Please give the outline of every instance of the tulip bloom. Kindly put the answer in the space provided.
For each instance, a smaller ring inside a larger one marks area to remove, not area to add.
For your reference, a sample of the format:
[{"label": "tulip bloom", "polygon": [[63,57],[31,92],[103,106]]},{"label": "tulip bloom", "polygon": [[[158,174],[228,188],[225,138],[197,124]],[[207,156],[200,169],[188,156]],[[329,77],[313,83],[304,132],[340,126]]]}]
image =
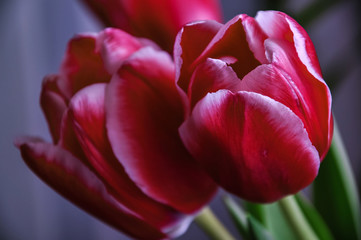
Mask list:
[{"label": "tulip bloom", "polygon": [[155,44],[147,40],[135,38],[122,31],[114,29],[107,29],[97,34],[78,35],[70,41],[59,74],[45,77],[41,97],[41,105],[47,119],[54,144],[48,143],[38,138],[24,137],[17,140],[16,145],[20,148],[23,159],[38,176],[65,197],[80,207],[112,226],[136,238],[145,239],[160,239],[177,236],[186,230],[192,218],[210,199],[216,191],[216,185],[198,166],[184,147],[178,135],[178,128],[184,120],[184,106],[174,81],[174,65],[168,53],[159,50]]},{"label": "tulip bloom", "polygon": [[305,31],[295,20],[283,13],[272,11],[258,12],[255,18],[244,15],[239,15],[223,25],[213,21],[196,22],[185,26],[177,36],[174,54],[178,86],[187,94],[191,114],[179,129],[182,140],[192,155],[220,186],[246,200],[257,202],[271,202],[290,194],[294,194],[311,183],[316,177],[319,167],[329,148],[332,136],[333,124],[331,112],[331,97],[329,89],[323,79],[313,44]]},{"label": "tulip bloom", "polygon": [[169,52],[172,51],[174,40],[177,33],[184,24],[197,20],[211,20],[222,21],[221,9],[218,0],[133,0],[129,1],[119,0],[83,0],[103,22],[105,25],[122,29],[135,36],[148,38],[154,41],[161,47]]}]

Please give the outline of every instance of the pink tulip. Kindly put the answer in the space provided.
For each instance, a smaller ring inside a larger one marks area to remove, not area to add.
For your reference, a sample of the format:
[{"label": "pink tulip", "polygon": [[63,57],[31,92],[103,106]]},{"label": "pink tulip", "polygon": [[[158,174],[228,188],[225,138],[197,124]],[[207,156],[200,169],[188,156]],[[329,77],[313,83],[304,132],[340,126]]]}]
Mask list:
[{"label": "pink tulip", "polygon": [[218,0],[132,0],[128,1],[124,0],[83,0],[103,22],[107,26],[116,27],[122,29],[135,36],[148,38],[151,39],[164,49],[170,52],[172,51],[174,40],[177,33],[184,24],[197,20],[211,20],[222,21],[220,5]]},{"label": "pink tulip", "polygon": [[323,79],[313,44],[305,31],[295,20],[283,13],[272,11],[258,12],[255,18],[244,15],[237,16],[224,25],[213,21],[205,21],[189,24],[183,28],[177,36],[174,55],[178,85],[187,94],[190,107],[190,115],[180,128],[180,135],[186,147],[199,163],[220,186],[246,200],[257,202],[272,202],[290,194],[294,194],[308,185],[315,179],[321,162],[324,158],[329,148],[332,136],[333,124],[331,112],[331,97],[329,89]]},{"label": "pink tulip", "polygon": [[19,138],[16,142],[26,163],[40,178],[65,197],[83,209],[112,226],[136,238],[145,239],[160,239],[177,236],[186,230],[194,214],[207,204],[216,191],[216,185],[198,166],[184,147],[178,135],[178,128],[184,120],[184,106],[174,81],[174,65],[168,53],[161,51],[150,41],[135,38],[122,31],[114,29],[107,29],[97,34],[78,35],[70,41],[59,74],[45,77],[41,97],[41,105],[47,119],[54,144],[32,137]]}]

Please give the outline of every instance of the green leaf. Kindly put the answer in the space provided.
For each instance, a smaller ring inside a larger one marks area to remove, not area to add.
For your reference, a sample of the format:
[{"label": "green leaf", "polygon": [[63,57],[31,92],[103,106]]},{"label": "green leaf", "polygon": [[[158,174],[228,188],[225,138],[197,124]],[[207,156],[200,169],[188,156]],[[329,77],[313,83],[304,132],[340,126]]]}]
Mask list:
[{"label": "green leaf", "polygon": [[296,196],[296,200],[306,218],[319,239],[322,240],[330,240],[334,239],[329,229],[324,221],[320,215],[311,203],[301,194],[297,194]]},{"label": "green leaf", "polygon": [[313,193],[315,206],[318,210],[330,228],[333,234],[336,239],[346,239],[350,240],[357,239],[361,239],[361,231],[360,202],[354,177],[351,170],[348,157],[336,124],[334,127],[334,135],[330,150],[320,168],[319,174],[313,185]]},{"label": "green leaf", "polygon": [[265,204],[261,204],[244,201],[245,208],[249,214],[250,214],[262,224],[265,226],[267,225],[267,210],[266,212],[267,205]]},{"label": "green leaf", "polygon": [[240,205],[229,196],[225,195],[223,198],[224,203],[234,222],[241,235],[244,239],[251,240],[273,240],[272,236],[268,230],[255,218],[251,215],[244,212]]},{"label": "green leaf", "polygon": [[274,238],[278,240],[299,239],[317,239],[328,240],[332,239],[327,228],[319,215],[313,207],[300,197],[298,201],[295,196],[291,196],[272,204],[260,204],[248,203],[245,205],[251,214],[255,213],[257,217],[263,221],[264,225],[270,232]]},{"label": "green leaf", "polygon": [[282,212],[278,203],[266,204],[261,204],[246,202],[245,206],[247,210],[250,214],[261,222],[270,232],[274,239],[281,240],[297,239],[297,237],[292,230],[291,226],[284,216]]},{"label": "green leaf", "polygon": [[249,231],[249,235],[251,240],[273,240],[273,238],[269,231],[257,220],[253,217],[251,215],[247,215],[247,220]]}]

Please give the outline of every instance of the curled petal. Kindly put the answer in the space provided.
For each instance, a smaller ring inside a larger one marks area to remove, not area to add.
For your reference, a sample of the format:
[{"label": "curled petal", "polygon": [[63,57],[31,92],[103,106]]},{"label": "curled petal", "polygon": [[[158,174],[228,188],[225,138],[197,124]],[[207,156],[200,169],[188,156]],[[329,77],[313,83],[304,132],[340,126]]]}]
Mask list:
[{"label": "curled petal", "polygon": [[200,64],[208,58],[218,58],[223,60],[232,67],[240,79],[249,71],[261,63],[266,63],[267,61],[265,54],[264,42],[267,36],[254,19],[246,15],[239,15],[224,25],[215,22],[209,21],[198,22],[186,25],[180,32],[176,39],[174,51],[174,55],[176,67],[176,78],[179,86],[185,91],[187,91],[190,77],[190,73],[194,71],[197,64]]},{"label": "curled petal", "polygon": [[283,40],[287,41],[292,44],[296,53],[301,61],[306,67],[309,72],[318,80],[322,81],[322,76],[320,66],[317,57],[315,49],[311,40],[305,30],[293,19],[286,14],[281,12],[273,11],[260,11],[255,18],[263,30],[268,36],[268,38],[273,39]]},{"label": "curled petal", "polygon": [[329,148],[331,142],[333,126],[331,107],[332,98],[329,90],[325,82],[314,77],[300,61],[297,54],[292,49],[292,45],[288,44],[283,41],[267,39],[265,42],[266,55],[270,62],[286,74],[283,75],[288,76],[288,80],[298,97],[304,115],[306,115],[304,124],[311,129],[309,132],[311,140],[319,152],[321,159],[323,160]]},{"label": "curled petal", "polygon": [[266,63],[267,61],[265,54],[264,42],[267,38],[267,36],[254,18],[248,16],[244,16],[242,22],[246,36],[247,41],[250,49],[253,53],[256,59],[261,63]]},{"label": "curled petal", "polygon": [[204,49],[222,26],[223,25],[215,21],[199,21],[201,22],[196,22],[185,25],[178,34],[175,41],[174,48],[174,55],[176,71],[176,78],[178,85],[186,92],[188,89],[192,70],[191,65],[197,57],[201,54]]},{"label": "curled petal", "polygon": [[217,58],[222,59],[228,63],[234,70],[240,79],[250,71],[261,64],[255,57],[249,46],[249,45],[243,23],[246,20],[250,18],[246,15],[242,15],[238,15],[221,27],[217,33],[210,42],[203,52],[198,57],[193,64],[193,68],[198,64],[202,62],[207,58]]},{"label": "curled petal", "polygon": [[[292,84],[292,79],[288,76],[281,70],[275,66],[271,64],[265,64],[258,67],[245,76],[242,80],[240,90],[258,93],[262,95],[267,96],[281,103],[292,110],[303,122],[304,124],[307,123],[306,116],[302,106],[304,100],[297,94],[298,89],[294,89],[294,84]],[[312,132],[312,126],[304,125],[308,132]]]},{"label": "curled petal", "polygon": [[[283,104],[292,110],[302,121],[308,133],[312,143],[317,149],[322,161],[327,152],[331,141],[332,132],[331,99],[327,86],[323,83],[317,80],[313,83],[315,89],[305,89],[297,75],[293,74],[292,77],[286,72],[275,65],[271,64],[265,64],[258,67],[245,76],[241,82],[241,90],[255,92],[271,98]],[[312,94],[316,94],[317,91],[318,96],[312,96]],[[300,91],[308,91],[303,93]],[[309,88],[311,87],[306,85]]]},{"label": "curled petal", "polygon": [[192,107],[202,98],[209,92],[215,92],[221,89],[227,89],[235,92],[241,89],[241,81],[231,67],[227,65],[224,61],[217,59],[213,59],[209,58],[201,64],[197,66],[192,76],[188,92],[189,97]]},{"label": "curled petal", "polygon": [[[125,32],[112,28],[107,28],[99,34],[97,41],[100,49],[103,61],[104,61],[105,67],[110,74],[114,74],[118,69],[124,60],[128,58],[132,54],[139,49],[145,45],[152,45],[150,41],[146,42],[132,36]],[[154,43],[153,45],[155,47],[157,46]]]},{"label": "curled petal", "polygon": [[72,155],[59,147],[46,143],[38,139],[30,138],[23,138],[17,140],[16,144],[21,151],[22,157],[29,167],[44,181],[66,198],[84,210],[117,229],[140,239],[162,239],[167,237],[157,229],[149,225],[131,211],[118,202],[114,198],[107,190],[101,180],[76,158]]},{"label": "curled petal", "polygon": [[68,44],[67,51],[60,70],[61,74],[63,74],[64,79],[59,82],[59,87],[64,95],[69,99],[79,90],[88,85],[99,82],[108,82],[111,76],[110,75],[105,68],[103,60],[97,46],[97,35],[84,34],[82,35],[78,35],[72,39]]},{"label": "curled petal", "polygon": [[51,135],[54,143],[57,143],[60,137],[61,122],[63,115],[67,108],[65,99],[58,87],[58,82],[60,77],[57,75],[51,75],[45,77],[43,82],[40,100],[41,107],[43,111],[46,118]]},{"label": "curled petal", "polygon": [[98,34],[80,34],[70,40],[68,44],[67,51],[60,70],[63,78],[59,83],[59,87],[64,96],[65,96],[69,99],[79,90],[89,85],[96,83],[109,82],[112,74],[116,72],[124,60],[136,51],[145,46],[152,46],[157,48],[155,44],[150,41],[136,38],[118,29],[108,28]]},{"label": "curled petal", "polygon": [[113,77],[107,88],[106,97],[106,113],[108,134],[113,151],[129,176],[143,192],[149,196],[182,212],[192,213],[200,209],[213,195],[216,188],[214,184],[193,160],[184,147],[178,135],[178,128],[183,121],[184,111],[181,98],[178,93],[173,79],[174,75],[174,69],[169,55],[163,52],[157,52],[150,48],[144,48],[133,55],[120,69],[117,75]]},{"label": "curled petal", "polygon": [[247,200],[257,202],[269,202],[277,200],[289,194],[294,194],[311,183],[317,175],[320,159],[317,151],[311,142],[301,120],[288,108],[282,104],[268,97],[255,93],[241,91],[236,93],[224,90],[214,93],[210,93],[195,106],[191,116],[180,128],[180,135],[185,145],[197,161],[205,168],[215,181],[227,190]]},{"label": "curled petal", "polygon": [[68,108],[67,110],[64,114],[62,119],[60,137],[59,141],[57,145],[65,150],[66,150],[78,159],[81,160],[84,165],[86,165],[89,169],[93,169],[83,150],[77,138],[76,134],[74,130],[73,123],[69,113],[69,112]]}]

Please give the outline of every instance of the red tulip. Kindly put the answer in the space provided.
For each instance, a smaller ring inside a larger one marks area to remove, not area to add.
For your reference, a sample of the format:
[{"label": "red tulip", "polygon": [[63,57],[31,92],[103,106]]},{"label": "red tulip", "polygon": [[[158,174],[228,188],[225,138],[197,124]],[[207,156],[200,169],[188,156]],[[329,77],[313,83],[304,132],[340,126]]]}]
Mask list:
[{"label": "red tulip", "polygon": [[244,15],[237,16],[224,25],[211,21],[198,22],[185,26],[177,36],[174,55],[178,85],[187,95],[191,110],[189,116],[180,128],[181,138],[192,155],[217,183],[229,191],[247,200],[257,202],[271,202],[290,194],[294,194],[311,183],[316,177],[319,167],[329,148],[332,136],[333,123],[331,112],[331,97],[329,89],[323,79],[313,44],[305,31],[295,20],[281,12],[267,11],[259,12],[255,18]]},{"label": "red tulip", "polygon": [[134,0],[129,1],[121,0],[83,0],[103,22],[107,26],[116,27],[124,30],[131,34],[136,36],[148,38],[154,41],[164,49],[170,52],[172,51],[175,37],[177,33],[184,24],[197,20],[211,20],[222,21],[220,5],[218,0]]},{"label": "red tulip", "polygon": [[193,215],[203,207],[214,194],[216,187],[212,180],[199,168],[184,147],[178,135],[178,128],[184,120],[184,106],[174,81],[174,65],[168,53],[161,51],[150,41],[135,38],[122,31],[114,29],[107,29],[97,34],[79,35],[70,41],[59,74],[45,77],[41,97],[41,105],[46,116],[54,143],[48,143],[36,138],[26,137],[17,140],[16,145],[20,148],[23,159],[38,176],[65,197],[80,207],[112,226],[134,237],[144,239],[160,239],[177,236],[185,231]]}]

